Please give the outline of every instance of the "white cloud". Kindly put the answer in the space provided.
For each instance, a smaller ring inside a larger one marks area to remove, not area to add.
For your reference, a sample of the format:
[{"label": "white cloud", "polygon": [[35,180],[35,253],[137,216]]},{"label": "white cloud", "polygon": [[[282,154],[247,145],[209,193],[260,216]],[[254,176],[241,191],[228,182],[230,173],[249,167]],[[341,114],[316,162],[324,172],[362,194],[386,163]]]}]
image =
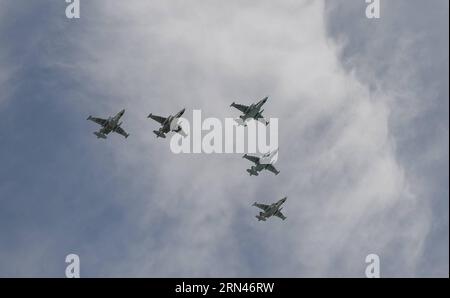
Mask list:
[{"label": "white cloud", "polygon": [[[389,130],[390,94],[370,93],[369,88],[343,69],[337,56],[339,47],[327,37],[323,1],[262,1],[256,3],[199,1],[194,3],[132,0],[126,2],[98,2],[84,5],[82,18],[87,29],[78,37],[76,64],[69,68],[86,86],[85,94],[103,94],[97,98],[79,99],[77,108],[91,114],[97,111],[114,112],[123,107],[127,109],[124,125],[132,134],[125,145],[108,147],[116,152],[117,174],[124,177],[124,188],[129,189],[128,207],[129,219],[149,234],[128,245],[122,263],[105,265],[103,274],[142,276],[241,276],[250,275],[273,276],[363,276],[366,254],[377,253],[390,274],[400,276],[413,275],[430,222],[427,204],[418,200],[395,156],[395,142]],[[145,118],[149,112],[165,115],[186,107],[187,115],[195,108],[202,108],[204,116],[229,116],[235,113],[228,106],[233,101],[249,102],[270,95],[265,114],[280,118],[280,176],[248,177],[245,172],[246,163],[239,156],[199,155],[172,155],[167,142],[158,140],[150,133],[158,124]],[[263,224],[254,219],[257,210],[249,206],[255,201],[271,202],[285,195],[289,197],[284,210],[288,218],[284,223],[275,219]],[[246,243],[252,244],[262,269],[258,271],[249,264]]]}]

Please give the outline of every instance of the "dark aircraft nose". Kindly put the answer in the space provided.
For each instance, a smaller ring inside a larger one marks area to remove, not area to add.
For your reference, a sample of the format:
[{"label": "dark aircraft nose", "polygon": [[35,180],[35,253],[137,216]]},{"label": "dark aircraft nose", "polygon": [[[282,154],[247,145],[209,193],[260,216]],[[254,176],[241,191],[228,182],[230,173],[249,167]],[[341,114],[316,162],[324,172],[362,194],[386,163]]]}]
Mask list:
[{"label": "dark aircraft nose", "polygon": [[180,118],[184,113],[185,110],[186,112],[186,108],[182,109],[182,110],[178,112],[179,113],[175,115],[176,118]]}]

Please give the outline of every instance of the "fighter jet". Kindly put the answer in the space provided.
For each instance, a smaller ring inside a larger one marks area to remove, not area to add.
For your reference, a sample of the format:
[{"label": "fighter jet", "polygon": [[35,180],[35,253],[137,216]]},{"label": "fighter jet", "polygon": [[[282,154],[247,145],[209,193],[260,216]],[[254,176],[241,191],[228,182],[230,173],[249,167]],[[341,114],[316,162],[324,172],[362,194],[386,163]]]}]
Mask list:
[{"label": "fighter jet", "polygon": [[246,154],[242,157],[249,160],[256,164],[249,169],[246,169],[250,176],[258,176],[260,171],[264,170],[265,169],[270,171],[277,175],[280,173],[273,165],[273,163],[277,160],[273,159],[278,152],[278,148],[277,150],[265,154],[260,157],[248,155]]},{"label": "fighter jet", "polygon": [[253,205],[263,210],[263,212],[260,212],[259,215],[255,215],[259,222],[260,221],[266,221],[266,219],[272,216],[276,216],[284,220],[287,218],[281,213],[282,208],[281,207],[282,204],[286,201],[287,197],[284,197],[277,202],[270,205],[260,204],[256,202]]},{"label": "fighter jet", "polygon": [[98,132],[94,132],[94,133],[97,137],[98,138],[106,139],[108,134],[111,132],[115,132],[122,135],[126,138],[130,135],[124,131],[120,126],[122,122],[119,123],[120,118],[124,115],[125,111],[125,108],[118,113],[114,116],[107,119],[97,118],[90,116],[86,119],[92,121],[102,126],[102,127]]},{"label": "fighter jet", "polygon": [[185,134],[182,130],[181,125],[180,127],[177,123],[177,119],[181,117],[185,111],[184,107],[180,112],[173,116],[169,116],[166,118],[158,116],[151,114],[149,114],[148,118],[150,118],[160,123],[162,127],[158,130],[157,130],[152,131],[156,134],[157,138],[159,137],[164,138],[167,136],[165,134],[171,131],[173,131],[182,135],[185,136]]},{"label": "fighter jet", "polygon": [[269,124],[269,121],[265,120],[261,112],[265,111],[260,108],[265,104],[269,97],[265,97],[265,98],[256,103],[249,106],[233,103],[230,106],[235,108],[239,110],[244,114],[239,117],[245,127],[246,125],[246,121],[249,119],[254,119],[258,121],[263,121],[264,124],[267,125]]}]

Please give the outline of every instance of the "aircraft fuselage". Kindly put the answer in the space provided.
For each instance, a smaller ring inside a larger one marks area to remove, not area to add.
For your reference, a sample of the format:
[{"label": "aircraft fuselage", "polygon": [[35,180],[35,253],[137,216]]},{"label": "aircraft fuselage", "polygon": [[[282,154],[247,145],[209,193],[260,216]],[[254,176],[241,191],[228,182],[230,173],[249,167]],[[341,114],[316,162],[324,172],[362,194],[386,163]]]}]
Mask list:
[{"label": "aircraft fuselage", "polygon": [[264,105],[268,98],[267,97],[255,104],[251,104],[248,108],[245,114],[246,115],[241,116],[242,119],[255,118],[259,118],[257,117],[261,112],[262,114],[261,107]]}]

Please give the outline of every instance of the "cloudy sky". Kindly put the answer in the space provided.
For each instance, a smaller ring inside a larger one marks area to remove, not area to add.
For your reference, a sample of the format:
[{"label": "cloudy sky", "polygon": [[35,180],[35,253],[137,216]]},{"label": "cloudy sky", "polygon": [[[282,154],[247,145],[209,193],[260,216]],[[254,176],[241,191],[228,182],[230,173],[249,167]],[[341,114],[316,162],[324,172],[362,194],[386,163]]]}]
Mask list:
[{"label": "cloudy sky", "polygon": [[[373,253],[380,255],[382,277],[428,277],[449,275],[449,113],[448,0],[381,0],[381,19],[366,19],[364,0],[228,1],[113,1],[109,0],[81,1],[81,19],[70,20],[65,17],[66,1],[0,0],[0,277],[64,277],[66,254],[77,253],[81,260],[81,276],[94,277],[364,277],[366,255]],[[168,115],[186,107],[186,119],[192,117],[192,109],[201,109],[203,116],[223,118],[237,116],[228,106],[232,101],[248,103],[270,95],[264,114],[279,118],[280,174],[249,177],[245,170],[249,164],[238,154],[172,154],[167,140],[156,139],[152,132],[158,125],[145,117],[150,113]],[[132,135],[127,139],[112,134],[107,140],[97,140],[92,133],[98,127],[85,119],[89,115],[107,117],[125,107],[124,128]],[[284,210],[287,220],[271,219],[265,223],[256,221],[253,201],[269,203],[288,195]]]}]

